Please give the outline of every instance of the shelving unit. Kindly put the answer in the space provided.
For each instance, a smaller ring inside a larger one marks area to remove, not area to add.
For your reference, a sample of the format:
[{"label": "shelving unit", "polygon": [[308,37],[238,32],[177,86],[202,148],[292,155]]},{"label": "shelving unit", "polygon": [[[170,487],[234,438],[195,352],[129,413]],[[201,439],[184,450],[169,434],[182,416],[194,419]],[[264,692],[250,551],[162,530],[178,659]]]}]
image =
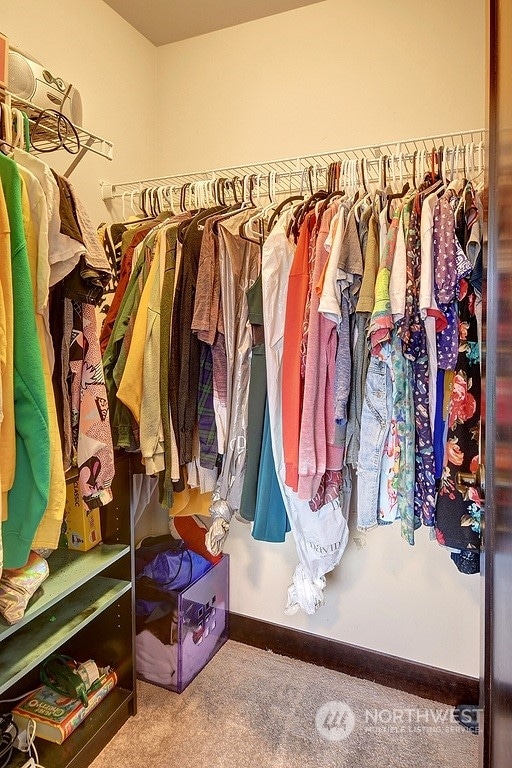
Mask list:
[{"label": "shelving unit", "polygon": [[[116,457],[116,473],[112,487],[114,498],[110,504],[100,509],[103,543],[84,553],[59,548],[48,557],[50,575],[30,602],[23,619],[14,626],[0,620],[0,699],[9,699],[40,686],[39,668],[44,659],[55,652],[67,654],[81,661],[92,658],[102,666],[111,665],[116,671],[119,683],[61,746],[35,738],[41,764],[48,768],[86,768],[126,720],[136,712],[136,687],[134,657],[134,627],[133,534],[129,507],[130,464],[128,455]],[[8,768],[20,768],[27,760],[26,753],[16,753]],[[0,704],[0,712],[7,712],[13,704]],[[76,473],[70,472],[66,482],[74,482]]]},{"label": "shelving unit", "polygon": [[[14,633],[18,633],[22,627],[29,623],[55,605],[117,560],[129,552],[129,547],[124,545],[109,545],[101,544],[86,554],[64,549],[57,549],[48,559],[50,575],[33,598],[22,620],[13,625],[8,624],[0,617],[0,644]],[[6,646],[2,646],[2,653]],[[2,661],[0,658],[0,670]]]},{"label": "shelving unit", "polygon": [[61,646],[118,599],[123,594],[131,588],[130,583],[103,577],[95,577],[73,592],[69,601],[62,601],[27,624],[2,644],[2,652],[0,658],[0,694],[2,694],[30,671],[39,665],[42,659],[59,650]]},{"label": "shelving unit", "polygon": [[[124,722],[129,717],[133,694],[129,691],[116,687],[108,695],[82,723],[78,729],[74,732],[60,745],[41,740],[36,741],[40,762],[47,768],[64,764],[69,768],[83,768],[88,765],[115,734],[118,730],[120,721]],[[22,768],[26,760],[26,755],[18,752],[9,765],[9,768]]]}]

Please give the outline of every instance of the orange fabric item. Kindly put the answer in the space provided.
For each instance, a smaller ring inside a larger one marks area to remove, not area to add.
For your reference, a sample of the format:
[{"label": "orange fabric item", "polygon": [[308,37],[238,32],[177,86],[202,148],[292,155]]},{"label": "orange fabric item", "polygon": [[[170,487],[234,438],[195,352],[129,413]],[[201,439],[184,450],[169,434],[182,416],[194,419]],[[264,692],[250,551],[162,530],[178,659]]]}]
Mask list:
[{"label": "orange fabric item", "polygon": [[207,530],[196,523],[196,522],[191,516],[174,518],[174,527],[189,549],[215,564],[219,562],[222,558],[222,554],[215,556],[210,553],[206,548],[205,541],[205,537]]},{"label": "orange fabric item", "polygon": [[285,464],[285,483],[296,492],[298,484],[298,469],[299,441],[304,383],[301,374],[301,346],[304,316],[309,284],[309,274],[310,240],[316,221],[315,212],[311,211],[307,216],[301,228],[295,254],[289,276],[288,283],[283,346],[282,369],[282,405],[283,445]]}]

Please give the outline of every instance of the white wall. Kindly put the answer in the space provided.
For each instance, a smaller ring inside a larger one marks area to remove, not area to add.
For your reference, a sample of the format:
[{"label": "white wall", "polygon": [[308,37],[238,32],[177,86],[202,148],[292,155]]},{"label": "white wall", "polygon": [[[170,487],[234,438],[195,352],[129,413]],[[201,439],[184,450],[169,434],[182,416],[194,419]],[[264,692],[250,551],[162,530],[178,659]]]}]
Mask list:
[{"label": "white wall", "polygon": [[160,172],[183,172],[264,160],[481,127],[484,122],[485,78],[485,0],[432,0],[425,2],[366,0],[329,0],[317,4],[158,48],[158,66],[160,123],[167,128],[160,149]]},{"label": "white wall", "polygon": [[[483,0],[434,0],[424,3],[401,0],[390,4],[379,0],[328,0],[323,3],[158,48],[159,124],[166,127],[159,155],[159,174],[183,172],[481,127],[485,124],[485,6]],[[426,529],[419,532],[413,549],[401,541],[398,526],[373,531],[365,537],[353,533],[340,567],[329,577],[325,606],[314,616],[284,616],[286,592],[296,561],[292,538],[283,546],[253,542],[249,529],[234,520],[227,547],[231,560],[231,598],[233,611],[477,677],[479,669],[479,578],[459,574],[446,552],[428,538]]]},{"label": "white wall", "polygon": [[[156,149],[153,137],[156,97],[156,48],[101,0],[0,0],[0,29],[15,45],[31,54],[53,72],[76,85],[81,92],[84,112],[84,128],[114,143],[114,160],[110,162],[88,152],[71,177],[95,224],[106,219],[107,214],[100,195],[99,179],[139,178],[154,174]],[[46,161],[58,171],[63,172],[74,158],[67,153],[59,152],[44,156]]]}]

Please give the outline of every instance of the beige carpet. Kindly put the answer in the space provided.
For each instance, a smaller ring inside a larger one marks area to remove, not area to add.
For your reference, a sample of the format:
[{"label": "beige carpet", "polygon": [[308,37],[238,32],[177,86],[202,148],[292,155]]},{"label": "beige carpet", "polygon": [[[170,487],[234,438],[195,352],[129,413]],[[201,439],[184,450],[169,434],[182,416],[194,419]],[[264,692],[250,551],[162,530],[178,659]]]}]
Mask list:
[{"label": "beige carpet", "polygon": [[[93,768],[267,768],[426,768],[475,768],[478,764],[478,738],[448,720],[452,711],[449,707],[375,684],[229,641],[184,692],[178,695],[148,684],[139,683],[139,710],[137,716],[130,719],[93,763]],[[346,702],[353,714],[343,704],[329,705],[329,702]]]}]

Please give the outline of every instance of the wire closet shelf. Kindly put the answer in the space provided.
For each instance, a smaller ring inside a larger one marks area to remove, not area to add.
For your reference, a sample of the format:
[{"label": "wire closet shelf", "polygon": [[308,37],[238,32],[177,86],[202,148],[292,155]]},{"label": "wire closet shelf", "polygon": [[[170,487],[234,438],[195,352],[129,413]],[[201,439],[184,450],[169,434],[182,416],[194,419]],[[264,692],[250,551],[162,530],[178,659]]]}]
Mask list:
[{"label": "wire closet shelf", "polygon": [[[112,142],[97,135],[73,123],[79,142],[75,159],[71,167],[75,167],[87,151],[109,160],[113,159],[114,146]],[[11,107],[19,109],[27,114],[32,128],[36,125],[38,119],[44,111],[30,102],[4,89],[1,92],[3,98]],[[39,149],[43,152],[52,151],[59,136],[59,132],[55,121],[47,121],[39,127],[37,147],[30,150],[37,154]]]},{"label": "wire closet shelf", "polygon": [[462,170],[469,161],[475,168],[477,163],[483,165],[484,129],[457,132],[357,147],[250,164],[246,164],[123,182],[111,183],[101,180],[102,198],[106,201],[131,196],[132,201],[146,189],[169,187],[181,188],[185,185],[217,179],[256,178],[264,191],[268,190],[272,173],[277,194],[293,193],[307,189],[307,175],[313,176],[317,184],[324,183],[330,166],[336,162],[347,168],[357,160],[357,175],[361,173],[361,163],[369,183],[379,182],[384,167],[389,179],[411,179],[413,175],[413,166],[420,155],[428,164],[431,152],[443,147],[449,164]]}]

